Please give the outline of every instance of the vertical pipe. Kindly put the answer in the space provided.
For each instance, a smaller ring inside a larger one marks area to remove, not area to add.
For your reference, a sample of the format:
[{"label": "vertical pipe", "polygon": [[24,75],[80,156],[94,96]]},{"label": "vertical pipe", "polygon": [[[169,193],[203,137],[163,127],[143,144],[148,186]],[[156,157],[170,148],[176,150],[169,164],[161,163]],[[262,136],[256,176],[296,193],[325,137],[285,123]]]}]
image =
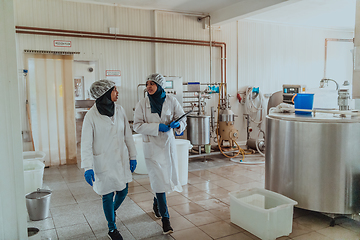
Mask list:
[{"label": "vertical pipe", "polygon": [[209,38],[210,54],[210,83],[212,83],[212,37],[211,22],[211,17],[212,16],[208,15],[209,19]]}]

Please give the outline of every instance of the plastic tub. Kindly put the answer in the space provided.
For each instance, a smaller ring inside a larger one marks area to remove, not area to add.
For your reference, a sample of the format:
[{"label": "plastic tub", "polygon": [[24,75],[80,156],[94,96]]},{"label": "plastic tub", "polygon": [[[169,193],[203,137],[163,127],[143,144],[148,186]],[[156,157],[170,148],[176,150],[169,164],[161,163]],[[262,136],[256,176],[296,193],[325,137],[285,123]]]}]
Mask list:
[{"label": "plastic tub", "polygon": [[23,152],[23,159],[26,160],[39,160],[45,164],[45,158],[46,154],[44,152],[40,151],[27,151]]},{"label": "plastic tub", "polygon": [[136,168],[134,172],[138,174],[148,174],[146,166],[144,154],[143,150],[142,135],[143,134],[134,134],[133,137],[135,144],[137,153],[136,160],[137,160],[137,164]]},{"label": "plastic tub", "polygon": [[181,185],[186,185],[188,182],[188,166],[189,160],[188,155],[189,157],[189,151],[193,146],[191,145],[189,140],[181,139],[175,139],[176,145],[178,162],[178,166],[179,178]]},{"label": "plastic tub", "polygon": [[[294,104],[296,109],[312,110],[313,108],[314,94],[312,93],[298,93],[293,96],[292,101]],[[307,115],[311,115],[311,112],[297,111],[295,111],[295,114]]]},{"label": "plastic tub", "polygon": [[257,188],[248,190],[232,192],[229,193],[230,197],[230,210],[231,222],[235,224],[264,240],[271,240],[281,236],[287,236],[292,232],[293,214],[293,208],[297,203],[297,202],[280,194],[268,190]]},{"label": "plastic tub", "polygon": [[52,194],[51,190],[41,189],[37,189],[37,191],[32,192],[26,195],[26,205],[28,212],[30,220],[34,221],[46,219],[49,215],[49,213],[51,194]]},{"label": "plastic tub", "polygon": [[25,194],[35,191],[39,188],[42,188],[43,181],[43,177],[45,164],[40,161],[35,159],[36,160],[23,160],[24,180],[24,184]]}]

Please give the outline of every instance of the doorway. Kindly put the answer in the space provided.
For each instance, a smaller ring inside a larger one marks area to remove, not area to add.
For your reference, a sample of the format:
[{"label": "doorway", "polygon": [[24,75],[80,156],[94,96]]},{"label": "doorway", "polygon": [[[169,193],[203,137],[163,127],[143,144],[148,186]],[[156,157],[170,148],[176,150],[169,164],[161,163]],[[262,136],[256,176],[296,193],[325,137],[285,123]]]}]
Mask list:
[{"label": "doorway", "polygon": [[74,77],[74,88],[75,110],[76,134],[77,158],[77,163],[80,169],[81,165],[81,134],[83,121],[84,117],[87,112],[92,106],[94,102],[90,95],[90,85],[98,79],[97,74],[98,74],[97,67],[97,62],[93,61],[74,61],[73,67]]},{"label": "doorway", "polygon": [[30,112],[30,116],[29,120],[32,126],[32,133],[34,145],[36,151],[42,151],[46,153],[45,162],[45,166],[52,166],[68,164],[76,164],[76,142],[74,114],[74,90],[72,73],[73,55],[31,54],[26,54],[25,59],[25,65],[28,70],[27,87],[27,93]]}]

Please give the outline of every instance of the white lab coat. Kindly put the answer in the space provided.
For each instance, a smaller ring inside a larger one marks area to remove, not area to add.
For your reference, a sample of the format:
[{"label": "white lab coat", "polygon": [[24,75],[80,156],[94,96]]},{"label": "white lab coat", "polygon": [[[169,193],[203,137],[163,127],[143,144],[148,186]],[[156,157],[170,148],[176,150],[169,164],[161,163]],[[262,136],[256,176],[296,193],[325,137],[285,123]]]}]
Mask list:
[{"label": "white lab coat", "polygon": [[96,193],[100,195],[104,195],[116,191],[120,191],[124,189],[127,183],[132,181],[132,174],[130,170],[130,165],[129,160],[136,160],[136,149],[132,134],[124,109],[119,105],[115,105],[115,111],[112,119],[105,115],[101,115],[94,104],[85,116],[82,129],[81,146],[81,167],[86,170],[93,169],[95,174],[95,181],[93,184],[93,188]]},{"label": "white lab coat", "polygon": [[[133,127],[135,132],[142,134],[143,138],[143,149],[150,182],[152,190],[157,193],[176,191],[182,192],[182,188],[179,179],[176,146],[174,134],[172,128],[167,132],[159,132],[159,123],[169,124],[185,113],[175,97],[167,95],[162,107],[161,119],[157,113],[151,113],[151,108],[149,98],[147,97],[143,99],[137,104],[134,115],[134,123]],[[174,130],[179,134],[184,131],[186,124],[186,118],[179,120],[180,128]]]}]

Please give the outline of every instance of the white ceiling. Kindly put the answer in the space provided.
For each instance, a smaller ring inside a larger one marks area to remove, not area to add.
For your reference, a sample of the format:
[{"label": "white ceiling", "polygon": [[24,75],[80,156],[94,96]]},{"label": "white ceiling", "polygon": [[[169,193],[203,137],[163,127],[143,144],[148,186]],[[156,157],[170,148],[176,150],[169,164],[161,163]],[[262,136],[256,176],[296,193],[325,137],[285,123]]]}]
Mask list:
[{"label": "white ceiling", "polygon": [[354,31],[355,26],[355,22],[356,0],[302,0],[285,6],[281,6],[275,9],[249,17],[248,19],[273,22],[294,25],[326,28],[330,28]]},{"label": "white ceiling", "polygon": [[[245,17],[247,19],[302,26],[339,29],[353,31],[355,26],[355,20],[356,0],[291,0],[289,1],[283,0],[284,4],[275,4],[268,10],[255,12],[252,14],[247,14],[236,18],[232,17],[230,20],[242,19]],[[255,4],[271,0],[181,0],[69,0],[67,1],[88,2],[103,4],[115,4],[118,6],[156,10],[164,10],[189,13],[204,14],[220,13],[226,15],[231,6],[240,6],[240,4]],[[220,12],[224,9],[223,13]]]}]

